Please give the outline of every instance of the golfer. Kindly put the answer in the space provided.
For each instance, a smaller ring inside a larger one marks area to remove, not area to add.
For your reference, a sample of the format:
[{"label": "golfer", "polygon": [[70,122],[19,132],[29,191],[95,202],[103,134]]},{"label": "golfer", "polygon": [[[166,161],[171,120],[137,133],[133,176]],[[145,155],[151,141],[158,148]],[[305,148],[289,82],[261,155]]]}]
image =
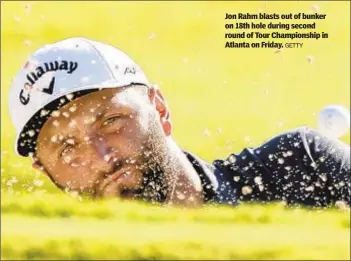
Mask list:
[{"label": "golfer", "polygon": [[283,201],[290,205],[300,205],[316,207],[332,206],[339,202],[350,205],[350,146],[338,140],[331,139],[308,127],[299,127],[276,136],[256,148],[244,148],[240,154],[231,154],[226,158],[207,163],[191,153],[182,150],[172,138],[172,126],[170,112],[165,99],[158,88],[150,84],[140,67],[125,53],[109,45],[77,36],[40,47],[25,63],[15,78],[10,94],[10,113],[17,132],[15,148],[19,155],[33,158],[33,167],[42,171],[62,190],[75,192],[95,198],[114,197],[185,206],[198,206],[208,203],[228,204],[235,205],[245,201],[255,201],[262,202]]}]

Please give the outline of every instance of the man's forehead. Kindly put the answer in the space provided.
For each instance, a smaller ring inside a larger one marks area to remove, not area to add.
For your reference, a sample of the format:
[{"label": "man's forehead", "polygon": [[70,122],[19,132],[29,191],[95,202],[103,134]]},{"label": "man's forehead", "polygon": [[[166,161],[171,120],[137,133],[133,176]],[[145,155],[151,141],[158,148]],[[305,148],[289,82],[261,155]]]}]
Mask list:
[{"label": "man's forehead", "polygon": [[115,98],[124,90],[121,88],[115,88],[111,89],[106,89],[99,91],[94,92],[79,98],[73,100],[61,108],[57,111],[52,113],[52,116],[57,116],[60,118],[71,118],[77,116],[82,116],[100,112],[107,109],[110,105],[114,106],[118,105],[119,99]]},{"label": "man's forehead", "polygon": [[138,95],[135,91],[136,88],[131,86],[124,87],[114,88],[105,89],[91,93],[82,97],[76,99],[67,104],[59,110],[66,110],[71,108],[72,111],[72,105],[75,105],[75,107],[79,107],[82,109],[91,110],[93,106],[98,107],[102,104],[110,103],[116,106],[120,105],[126,105],[135,103],[138,99]]},{"label": "man's forehead", "polygon": [[103,90],[95,92],[73,100],[58,110],[52,112],[51,116],[48,120],[44,125],[39,135],[43,134],[43,130],[49,130],[49,134],[65,129],[70,129],[75,128],[78,122],[83,120],[88,122],[92,115],[100,115],[110,107],[111,99],[119,90],[113,89],[108,90]]},{"label": "man's forehead", "polygon": [[134,110],[137,110],[142,102],[142,96],[137,94],[136,88],[123,87],[117,88],[106,89],[94,92],[73,100],[58,110],[51,113],[51,116],[45,124],[41,132],[42,135],[44,129],[50,129],[49,133],[45,131],[47,134],[56,132],[61,130],[68,129],[68,130],[73,129],[84,122],[84,125],[92,123],[111,110],[118,110],[119,108],[123,110],[127,108]]},{"label": "man's forehead", "polygon": [[106,89],[97,91],[84,96],[78,98],[72,101],[63,107],[63,109],[65,109],[69,108],[73,104],[81,106],[85,105],[89,106],[96,105],[99,103],[108,101],[109,100],[122,91],[122,88],[114,88],[110,89]]}]

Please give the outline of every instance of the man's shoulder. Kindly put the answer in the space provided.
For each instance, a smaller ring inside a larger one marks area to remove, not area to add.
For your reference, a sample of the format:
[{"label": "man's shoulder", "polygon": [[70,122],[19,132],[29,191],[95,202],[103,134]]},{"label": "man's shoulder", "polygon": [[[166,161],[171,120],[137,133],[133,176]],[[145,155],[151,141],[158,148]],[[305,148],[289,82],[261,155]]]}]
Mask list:
[{"label": "man's shoulder", "polygon": [[219,184],[217,178],[215,174],[215,167],[214,165],[207,162],[202,159],[194,154],[187,151],[183,151],[186,156],[200,177],[205,196],[206,200],[209,200],[215,197],[215,192],[218,188]]}]

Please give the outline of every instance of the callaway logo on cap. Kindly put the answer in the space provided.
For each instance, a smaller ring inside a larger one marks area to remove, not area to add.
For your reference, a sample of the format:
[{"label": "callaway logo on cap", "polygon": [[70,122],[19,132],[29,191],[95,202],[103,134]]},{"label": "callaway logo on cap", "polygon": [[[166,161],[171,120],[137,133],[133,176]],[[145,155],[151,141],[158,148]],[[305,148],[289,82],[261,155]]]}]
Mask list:
[{"label": "callaway logo on cap", "polygon": [[[76,70],[78,66],[78,62],[69,62],[64,60],[62,61],[55,61],[47,63],[43,63],[42,65],[38,65],[35,69],[26,75],[28,81],[24,84],[24,88],[20,91],[20,100],[25,106],[30,100],[30,92],[36,82],[38,82],[40,78],[49,72],[53,72],[59,70],[65,70],[68,74],[72,74]],[[52,95],[53,93],[55,81],[55,77],[52,78],[47,88],[39,89],[37,88],[38,91],[42,91],[48,94]],[[24,67],[25,69],[28,68],[29,60]],[[44,86],[46,84],[41,84]],[[25,91],[27,94],[25,95]]]},{"label": "callaway logo on cap", "polygon": [[17,137],[15,143],[15,149],[18,154],[22,156],[28,156],[30,152],[35,152],[36,141],[39,131],[49,117],[51,112],[58,109],[73,99],[97,90],[104,88],[112,88],[126,86],[132,84],[141,84],[150,86],[146,76],[140,68],[128,55],[112,46],[84,38],[77,37],[64,40],[46,45],[40,48],[26,61],[14,80],[9,97],[9,107],[10,115],[17,131]]}]

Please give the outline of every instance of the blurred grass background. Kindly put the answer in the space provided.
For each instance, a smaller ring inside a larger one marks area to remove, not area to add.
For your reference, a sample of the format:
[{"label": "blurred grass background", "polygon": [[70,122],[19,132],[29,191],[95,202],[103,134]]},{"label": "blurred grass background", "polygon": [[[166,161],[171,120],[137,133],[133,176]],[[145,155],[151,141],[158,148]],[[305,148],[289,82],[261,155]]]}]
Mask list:
[{"label": "blurred grass background", "polygon": [[[82,36],[109,43],[128,53],[144,70],[150,81],[159,85],[170,106],[174,125],[174,138],[183,149],[188,150],[209,161],[227,156],[232,152],[240,152],[244,146],[255,146],[277,133],[301,125],[316,126],[316,114],[325,105],[335,103],[350,107],[350,2],[324,1],[307,2],[303,1],[195,2],[85,2],[64,1],[15,2],[1,2],[1,165],[2,259],[99,259],[268,259],[350,259],[349,211],[308,212],[304,210],[286,210],[279,206],[245,206],[235,209],[214,207],[195,211],[167,210],[133,203],[111,202],[83,202],[62,194],[43,176],[31,169],[29,160],[20,158],[13,152],[14,129],[9,118],[7,98],[12,79],[28,56],[43,44],[74,36]],[[272,49],[224,49],[225,13],[248,12],[253,13],[262,12],[282,14],[300,12],[316,12],[328,14],[325,20],[316,21],[317,31],[329,33],[329,39],[297,40],[305,45],[300,49],[285,49],[277,53]],[[349,133],[341,139],[350,144]],[[307,57],[313,57],[311,64]]]}]

